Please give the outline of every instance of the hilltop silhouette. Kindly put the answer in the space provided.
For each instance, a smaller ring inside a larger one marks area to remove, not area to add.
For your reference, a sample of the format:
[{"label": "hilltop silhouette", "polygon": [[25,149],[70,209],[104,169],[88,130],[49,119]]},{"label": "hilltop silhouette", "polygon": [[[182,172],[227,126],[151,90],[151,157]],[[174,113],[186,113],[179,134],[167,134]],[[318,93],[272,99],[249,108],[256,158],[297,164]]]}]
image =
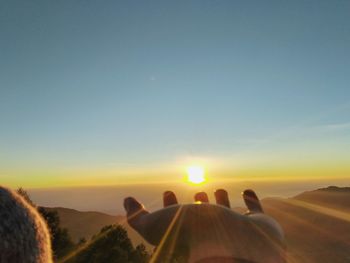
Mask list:
[{"label": "hilltop silhouette", "polygon": [[141,243],[144,243],[149,251],[154,247],[149,244],[130,227],[126,222],[125,216],[120,215],[116,216],[105,214],[107,213],[88,211],[89,212],[80,211],[73,209],[58,207],[50,208],[46,207],[44,208],[50,211],[55,211],[58,213],[62,227],[68,230],[71,237],[74,242],[79,242],[82,238],[88,240],[99,233],[102,228],[109,225],[118,224],[122,225],[127,231],[128,235],[132,241],[133,245],[136,246]]},{"label": "hilltop silhouette", "polygon": [[305,201],[314,204],[323,206],[329,208],[338,209],[342,211],[350,212],[350,187],[344,187],[330,186],[326,188],[322,188],[312,191],[307,191],[300,194],[294,197],[294,199]]},{"label": "hilltop silhouette", "polygon": [[279,198],[268,198],[261,200],[266,213],[274,217],[281,225],[285,231],[288,248],[288,254],[290,262],[303,263],[345,263],[350,262],[350,202],[350,187],[343,188],[332,186],[330,187],[304,192],[292,198],[285,199]]},{"label": "hilltop silhouette", "polygon": [[[288,247],[288,255],[290,262],[297,263],[346,263],[350,261],[350,187],[341,187],[332,186],[305,192],[290,198],[266,198],[261,201],[266,213],[275,218],[281,224],[285,231]],[[76,241],[82,238],[89,239],[99,233],[100,229],[107,225],[119,223],[125,227],[134,246],[143,243],[148,251],[152,251],[152,246],[145,241],[132,229],[127,224],[124,215],[114,216],[98,212],[85,212],[59,207],[61,208],[48,208],[58,212],[61,220],[62,227],[67,228],[74,241]],[[244,209],[237,207],[235,210],[242,212]]]}]

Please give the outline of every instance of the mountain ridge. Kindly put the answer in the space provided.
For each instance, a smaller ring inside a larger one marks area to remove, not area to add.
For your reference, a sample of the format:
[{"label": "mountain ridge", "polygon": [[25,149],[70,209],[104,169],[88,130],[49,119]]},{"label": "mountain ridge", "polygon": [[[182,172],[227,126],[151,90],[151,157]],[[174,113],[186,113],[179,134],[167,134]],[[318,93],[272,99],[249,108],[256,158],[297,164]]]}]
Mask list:
[{"label": "mountain ridge", "polygon": [[[293,197],[288,198],[272,197],[265,198],[261,200],[265,213],[276,219],[281,225],[285,232],[287,243],[289,261],[295,263],[350,263],[350,187],[345,187],[329,186],[329,187],[303,192]],[[99,212],[90,211],[84,212],[73,209],[60,207],[55,208],[47,208],[57,211],[61,219],[62,226],[68,229],[75,241],[79,240],[82,237],[89,238],[98,233],[103,226],[117,223],[123,225],[126,229],[134,245],[144,243],[149,251],[154,247],[149,244],[127,224],[125,216],[114,216]],[[349,216],[343,220],[333,215],[328,211],[339,211]],[[246,208],[236,207],[232,210],[239,212],[244,212]],[[310,210],[310,206],[314,208]]]}]

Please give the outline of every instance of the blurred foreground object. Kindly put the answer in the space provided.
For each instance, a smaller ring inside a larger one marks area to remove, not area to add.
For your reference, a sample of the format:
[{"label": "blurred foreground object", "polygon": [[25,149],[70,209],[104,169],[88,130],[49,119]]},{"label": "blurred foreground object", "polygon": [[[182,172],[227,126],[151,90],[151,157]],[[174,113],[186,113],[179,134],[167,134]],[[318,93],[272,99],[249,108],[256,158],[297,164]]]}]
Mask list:
[{"label": "blurred foreground object", "polygon": [[46,224],[34,207],[31,206],[23,197],[11,190],[4,187],[0,186],[0,263],[51,263],[52,261],[50,237]]},{"label": "blurred foreground object", "polygon": [[124,206],[126,210],[129,224],[150,243],[157,247],[151,262],[178,262],[201,263],[227,262],[234,263],[285,263],[285,240],[283,231],[279,224],[272,218],[264,213],[259,200],[254,191],[246,190],[242,193],[244,201],[248,209],[247,213],[243,215],[230,209],[230,203],[227,192],[222,189],[215,191],[216,205],[210,204],[207,194],[203,192],[194,195],[195,204],[178,205],[176,195],[170,191],[165,192],[163,198],[164,209],[150,213],[136,199],[129,197],[124,200]]}]

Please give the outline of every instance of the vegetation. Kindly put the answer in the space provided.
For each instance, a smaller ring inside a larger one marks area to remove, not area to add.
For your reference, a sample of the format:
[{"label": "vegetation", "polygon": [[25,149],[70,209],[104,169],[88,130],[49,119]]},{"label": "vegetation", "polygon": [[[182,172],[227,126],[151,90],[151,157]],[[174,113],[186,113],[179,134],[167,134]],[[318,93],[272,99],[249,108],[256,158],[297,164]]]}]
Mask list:
[{"label": "vegetation", "polygon": [[62,257],[66,255],[70,252],[74,250],[76,246],[73,242],[69,234],[67,229],[63,228],[60,227],[60,219],[57,212],[55,211],[49,211],[42,207],[38,207],[38,210],[47,223],[50,231],[52,247],[53,252],[56,259],[62,258]]},{"label": "vegetation", "polygon": [[36,205],[31,199],[27,191],[21,187],[20,187],[15,191],[20,195],[26,200],[28,204],[33,205],[31,206],[36,207]]},{"label": "vegetation", "polygon": [[127,232],[122,226],[118,225],[110,225],[102,228],[99,234],[92,238],[90,242],[77,251],[73,256],[63,262],[70,263],[97,263],[101,262],[118,263],[145,263],[149,261],[150,256],[147,252],[145,247],[143,244],[139,245],[134,248],[127,234]]},{"label": "vegetation", "polygon": [[95,235],[89,242],[84,238],[82,238],[75,244],[66,228],[62,228],[60,224],[60,218],[58,212],[54,210],[38,206],[32,201],[27,191],[20,187],[17,191],[29,204],[36,208],[46,222],[50,231],[52,247],[55,261],[61,261],[69,263],[92,263],[107,262],[112,263],[116,262],[121,263],[145,263],[149,261],[150,256],[147,251],[145,246],[142,243],[134,248],[128,235],[126,230],[121,225],[109,225],[102,228],[99,234]]},{"label": "vegetation", "polygon": [[46,222],[50,231],[51,241],[54,258],[58,259],[66,255],[70,252],[74,250],[76,246],[73,242],[69,234],[67,229],[60,227],[60,219],[56,211],[48,210],[43,207],[37,206],[31,199],[27,191],[20,187],[17,189],[17,193],[21,195],[29,204],[36,208]]}]

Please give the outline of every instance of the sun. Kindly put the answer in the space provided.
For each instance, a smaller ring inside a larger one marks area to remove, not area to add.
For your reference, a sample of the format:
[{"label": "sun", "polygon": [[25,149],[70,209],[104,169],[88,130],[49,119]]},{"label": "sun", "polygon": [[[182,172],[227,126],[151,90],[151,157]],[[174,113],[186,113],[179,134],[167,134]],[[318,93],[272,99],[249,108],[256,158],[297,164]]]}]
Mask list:
[{"label": "sun", "polygon": [[205,182],[204,170],[203,167],[195,165],[191,166],[190,166],[186,169],[187,171],[187,180],[192,183],[195,184],[200,184],[204,182]]}]

